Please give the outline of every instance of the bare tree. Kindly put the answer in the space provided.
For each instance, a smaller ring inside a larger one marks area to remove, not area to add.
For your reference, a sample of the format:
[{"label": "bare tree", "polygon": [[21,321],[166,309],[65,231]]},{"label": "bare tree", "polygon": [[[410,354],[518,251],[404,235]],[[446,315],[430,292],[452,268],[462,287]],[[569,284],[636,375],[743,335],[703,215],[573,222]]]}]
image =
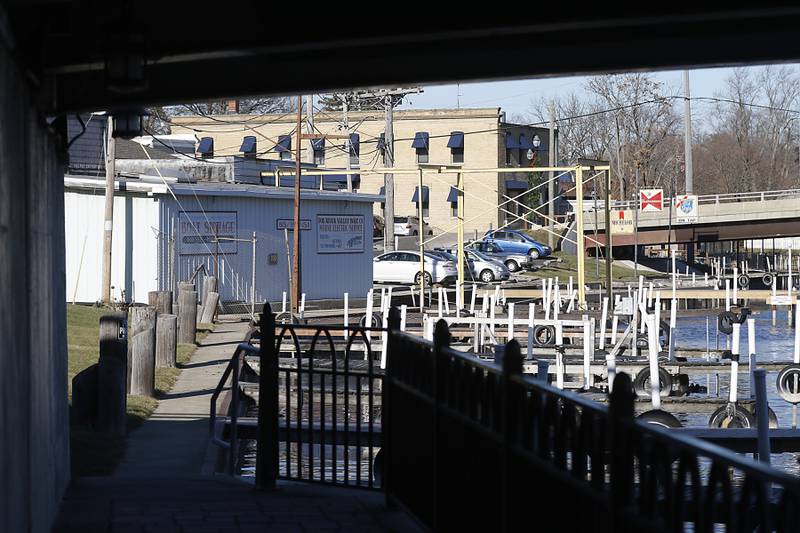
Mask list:
[{"label": "bare tree", "polygon": [[[153,107],[146,110],[148,114],[145,118],[144,125],[146,131],[158,134],[165,134],[170,132],[169,126],[171,117],[183,115],[216,115],[225,114],[228,110],[228,100],[214,100],[205,102],[198,102],[162,107]],[[288,113],[296,111],[296,102],[294,97],[270,97],[261,97],[238,99],[239,113],[260,115],[265,114]]]}]

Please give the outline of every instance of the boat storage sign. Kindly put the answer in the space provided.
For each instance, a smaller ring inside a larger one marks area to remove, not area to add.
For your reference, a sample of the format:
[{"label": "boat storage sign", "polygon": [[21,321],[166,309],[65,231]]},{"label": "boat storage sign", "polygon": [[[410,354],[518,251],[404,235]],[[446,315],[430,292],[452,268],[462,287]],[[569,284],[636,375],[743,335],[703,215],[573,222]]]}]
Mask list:
[{"label": "boat storage sign", "polygon": [[365,251],[365,238],[364,215],[317,215],[318,253],[360,253]]},{"label": "boat storage sign", "polygon": [[180,211],[179,216],[179,255],[213,255],[217,249],[217,238],[219,238],[219,252],[228,255],[237,253],[237,243],[234,239],[238,238],[238,228],[237,211],[228,211]]},{"label": "boat storage sign", "polygon": [[697,223],[699,220],[699,214],[698,197],[694,195],[683,195],[675,199],[676,217],[677,223]]}]

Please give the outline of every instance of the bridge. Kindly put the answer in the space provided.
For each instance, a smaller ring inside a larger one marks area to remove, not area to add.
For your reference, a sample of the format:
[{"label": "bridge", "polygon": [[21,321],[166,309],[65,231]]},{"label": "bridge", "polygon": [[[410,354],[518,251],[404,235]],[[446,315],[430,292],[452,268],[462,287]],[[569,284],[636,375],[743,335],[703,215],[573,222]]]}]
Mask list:
[{"label": "bridge", "polygon": [[[674,209],[670,212],[669,205],[674,205],[674,198],[667,198],[664,202],[665,207],[659,212],[638,212],[637,234],[612,234],[613,247],[631,247],[635,245],[655,245],[671,243],[689,243],[767,239],[800,235],[800,189],[788,190],[706,195],[698,196],[698,223],[677,223]],[[593,216],[585,216],[586,249],[594,247],[595,220]],[[597,223],[597,241],[605,245],[605,217],[599,215]],[[612,210],[633,210],[637,208],[636,201],[612,202]]]}]

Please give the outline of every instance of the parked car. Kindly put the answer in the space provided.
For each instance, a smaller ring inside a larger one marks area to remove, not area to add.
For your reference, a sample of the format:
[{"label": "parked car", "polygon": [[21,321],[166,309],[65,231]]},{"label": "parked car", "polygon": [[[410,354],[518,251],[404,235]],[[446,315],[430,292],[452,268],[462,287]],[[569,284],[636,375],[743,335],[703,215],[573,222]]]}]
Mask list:
[{"label": "parked car", "polygon": [[[395,251],[382,254],[374,258],[373,273],[373,279],[377,282],[382,282],[414,284],[420,284],[420,257],[418,252],[402,251]],[[457,278],[457,272],[456,263],[425,251],[424,258],[424,278],[426,286],[435,283],[446,283]]]},{"label": "parked car", "polygon": [[522,269],[533,269],[532,258],[526,254],[512,252],[507,250],[496,242],[484,241],[476,241],[468,245],[469,248],[481,252],[493,259],[501,260],[510,272],[516,272]]},{"label": "parked car", "polygon": [[[472,268],[470,279],[483,281],[485,283],[489,283],[495,281],[504,281],[510,279],[510,272],[501,259],[495,259],[475,249],[465,247],[465,254]],[[446,248],[445,251],[455,255],[456,251],[452,249]]]},{"label": "parked car", "polygon": [[484,240],[496,242],[502,246],[504,250],[515,253],[520,253],[528,255],[533,259],[548,257],[552,252],[551,248],[535,240],[525,233],[517,230],[488,230],[484,236]]},{"label": "parked car", "polygon": [[[414,236],[419,235],[419,218],[416,216],[394,216],[394,234],[402,236]],[[431,236],[433,232],[430,226],[427,222],[423,222],[424,235]]]},{"label": "parked car", "polygon": [[[458,261],[457,256],[452,250],[440,248],[437,248],[427,253],[429,253],[441,257],[443,260],[450,261],[457,265]],[[467,257],[465,260],[465,278],[470,279],[474,270],[474,263]]]}]

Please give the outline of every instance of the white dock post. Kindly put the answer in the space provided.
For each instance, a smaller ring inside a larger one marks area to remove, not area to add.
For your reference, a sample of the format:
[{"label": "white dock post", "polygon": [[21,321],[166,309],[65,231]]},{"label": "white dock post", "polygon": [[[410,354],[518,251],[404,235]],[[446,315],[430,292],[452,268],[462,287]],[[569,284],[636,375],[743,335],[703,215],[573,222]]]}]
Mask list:
[{"label": "white dock post", "polygon": [[380,312],[382,313],[385,307],[386,292],[386,288],[382,286],[381,290],[381,294],[379,308]]},{"label": "white dock post", "polygon": [[675,250],[671,250],[672,278],[672,299],[675,300],[676,298],[676,285],[677,284],[676,277],[677,279],[676,261]]},{"label": "white dock post", "polygon": [[563,330],[561,322],[557,321],[555,326],[556,336],[556,387],[560,389],[564,389],[564,365],[562,348],[563,350]]},{"label": "white dock post", "polygon": [[489,308],[490,320],[490,330],[493,336],[495,333],[496,307],[496,301],[494,296],[491,296],[489,302],[490,310]]},{"label": "white dock post", "polygon": [[731,292],[730,281],[729,279],[725,279],[725,307],[726,311],[730,311],[731,307]]},{"label": "white dock post", "polygon": [[748,334],[748,364],[750,376],[750,398],[755,398],[754,379],[754,373],[757,367],[756,352],[755,322],[755,318],[747,318]]},{"label": "white dock post", "polygon": [[450,311],[449,298],[448,291],[444,288],[439,289],[441,290],[440,295],[442,295],[444,299],[443,302],[444,304],[445,314],[449,316],[450,315]]},{"label": "white dock post", "polygon": [[438,287],[438,318],[442,318],[443,314],[443,308],[442,291],[443,291],[442,287]]},{"label": "white dock post", "polygon": [[[661,320],[661,308],[660,291],[658,291],[655,296],[654,309],[654,318],[656,326],[657,339],[659,339],[660,326]],[[659,341],[659,348],[660,346],[660,339]]]},{"label": "white dock post", "polygon": [[600,349],[604,350],[606,346],[606,323],[608,320],[608,297],[604,295],[603,300],[603,307],[600,313]]},{"label": "white dock post", "polygon": [[463,307],[461,300],[461,289],[460,291],[461,285],[457,279],[455,287],[455,298],[456,316],[458,316],[461,314],[459,312]]},{"label": "white dock post", "polygon": [[346,342],[349,338],[349,330],[348,332],[349,324],[349,293],[345,292],[343,296],[344,301],[343,302],[344,306],[343,315],[344,338]]},{"label": "white dock post", "polygon": [[733,286],[733,294],[732,301],[733,305],[738,305],[738,267],[734,267],[733,272],[733,278],[732,282]]},{"label": "white dock post", "polygon": [[653,409],[657,410],[661,408],[660,395],[660,385],[658,361],[658,353],[657,346],[658,342],[657,335],[657,325],[654,323],[655,319],[654,315],[643,315],[643,322],[647,322],[649,363],[651,392],[651,404]]},{"label": "white dock post", "polygon": [[613,352],[606,355],[607,373],[608,389],[609,395],[613,390],[613,383],[616,376],[615,356],[614,356]]},{"label": "white dock post", "polygon": [[769,421],[769,409],[765,383],[766,373],[765,369],[759,369],[754,372],[754,384],[756,405],[757,445],[759,461],[769,464],[770,460]]},{"label": "white dock post", "polygon": [[529,304],[528,321],[528,325],[532,327],[534,325],[535,311],[535,303],[531,302]]},{"label": "white dock post", "polygon": [[387,291],[386,300],[386,305],[385,305],[387,312],[391,307],[391,302],[393,295],[393,287],[390,286]]},{"label": "white dock post", "polygon": [[380,368],[385,370],[386,366],[387,349],[388,339],[388,333],[386,330],[388,327],[388,318],[389,306],[384,304],[382,315],[382,328],[385,330],[381,332],[381,353]]},{"label": "white dock post", "polygon": [[591,324],[589,320],[585,319],[583,321],[583,376],[584,380],[583,387],[584,390],[589,390],[592,384],[591,381],[591,357],[592,347],[591,332],[590,330]]},{"label": "white dock post", "polygon": [[[795,332],[794,340],[793,357],[793,361],[796,365],[800,363],[800,305],[795,305],[795,318],[794,322]],[[791,314],[791,305],[789,308]]]},{"label": "white dock post", "polygon": [[406,330],[407,310],[408,306],[404,304],[405,305],[401,305],[400,310],[401,315],[400,318],[400,331],[405,332]]},{"label": "white dock post", "polygon": [[287,302],[287,292],[285,291],[283,291],[282,296],[282,311],[280,312],[284,313],[286,312]]},{"label": "white dock post", "polygon": [[617,331],[618,327],[618,322],[619,318],[617,314],[613,314],[612,317],[611,334],[611,338],[610,343],[612,347],[616,344]]},{"label": "white dock post", "polygon": [[730,384],[729,395],[729,402],[733,403],[736,402],[738,394],[738,370],[739,364],[737,360],[740,353],[740,332],[741,324],[737,323],[733,323],[732,342],[731,354],[732,352]]},{"label": "white dock post", "polygon": [[[546,287],[544,290],[544,295],[543,302],[545,314],[545,320],[550,320],[550,296],[551,282],[553,281],[548,277]],[[542,279],[543,286],[545,285],[545,281]]]},{"label": "white dock post", "polygon": [[[374,297],[373,289],[370,289],[367,295],[366,310],[364,327],[366,328],[370,328],[372,323],[373,305],[373,295]],[[371,342],[372,338],[371,333],[368,329],[365,332],[366,341]],[[368,351],[366,343],[364,345],[364,354],[365,360],[368,356]]]},{"label": "white dock post", "polygon": [[409,287],[411,299],[412,301],[412,306],[416,307],[416,301],[415,296],[414,285],[410,285]]},{"label": "white dock post", "polygon": [[646,300],[646,304],[648,309],[651,307],[653,299],[653,284],[651,281],[648,286],[648,288]]},{"label": "white dock post", "polygon": [[305,310],[306,294],[302,292],[301,296],[300,309],[299,307],[300,318],[303,319]]},{"label": "white dock post", "polygon": [[471,299],[470,308],[470,312],[474,317],[476,302],[477,288],[476,284],[472,283]]},{"label": "white dock post", "polygon": [[514,310],[515,304],[511,301],[508,305],[508,335],[507,342],[514,338]]},{"label": "white dock post", "polygon": [[558,316],[560,308],[561,301],[560,290],[558,282],[558,278],[556,278],[556,282],[554,286],[553,305],[553,320],[559,320]]}]

